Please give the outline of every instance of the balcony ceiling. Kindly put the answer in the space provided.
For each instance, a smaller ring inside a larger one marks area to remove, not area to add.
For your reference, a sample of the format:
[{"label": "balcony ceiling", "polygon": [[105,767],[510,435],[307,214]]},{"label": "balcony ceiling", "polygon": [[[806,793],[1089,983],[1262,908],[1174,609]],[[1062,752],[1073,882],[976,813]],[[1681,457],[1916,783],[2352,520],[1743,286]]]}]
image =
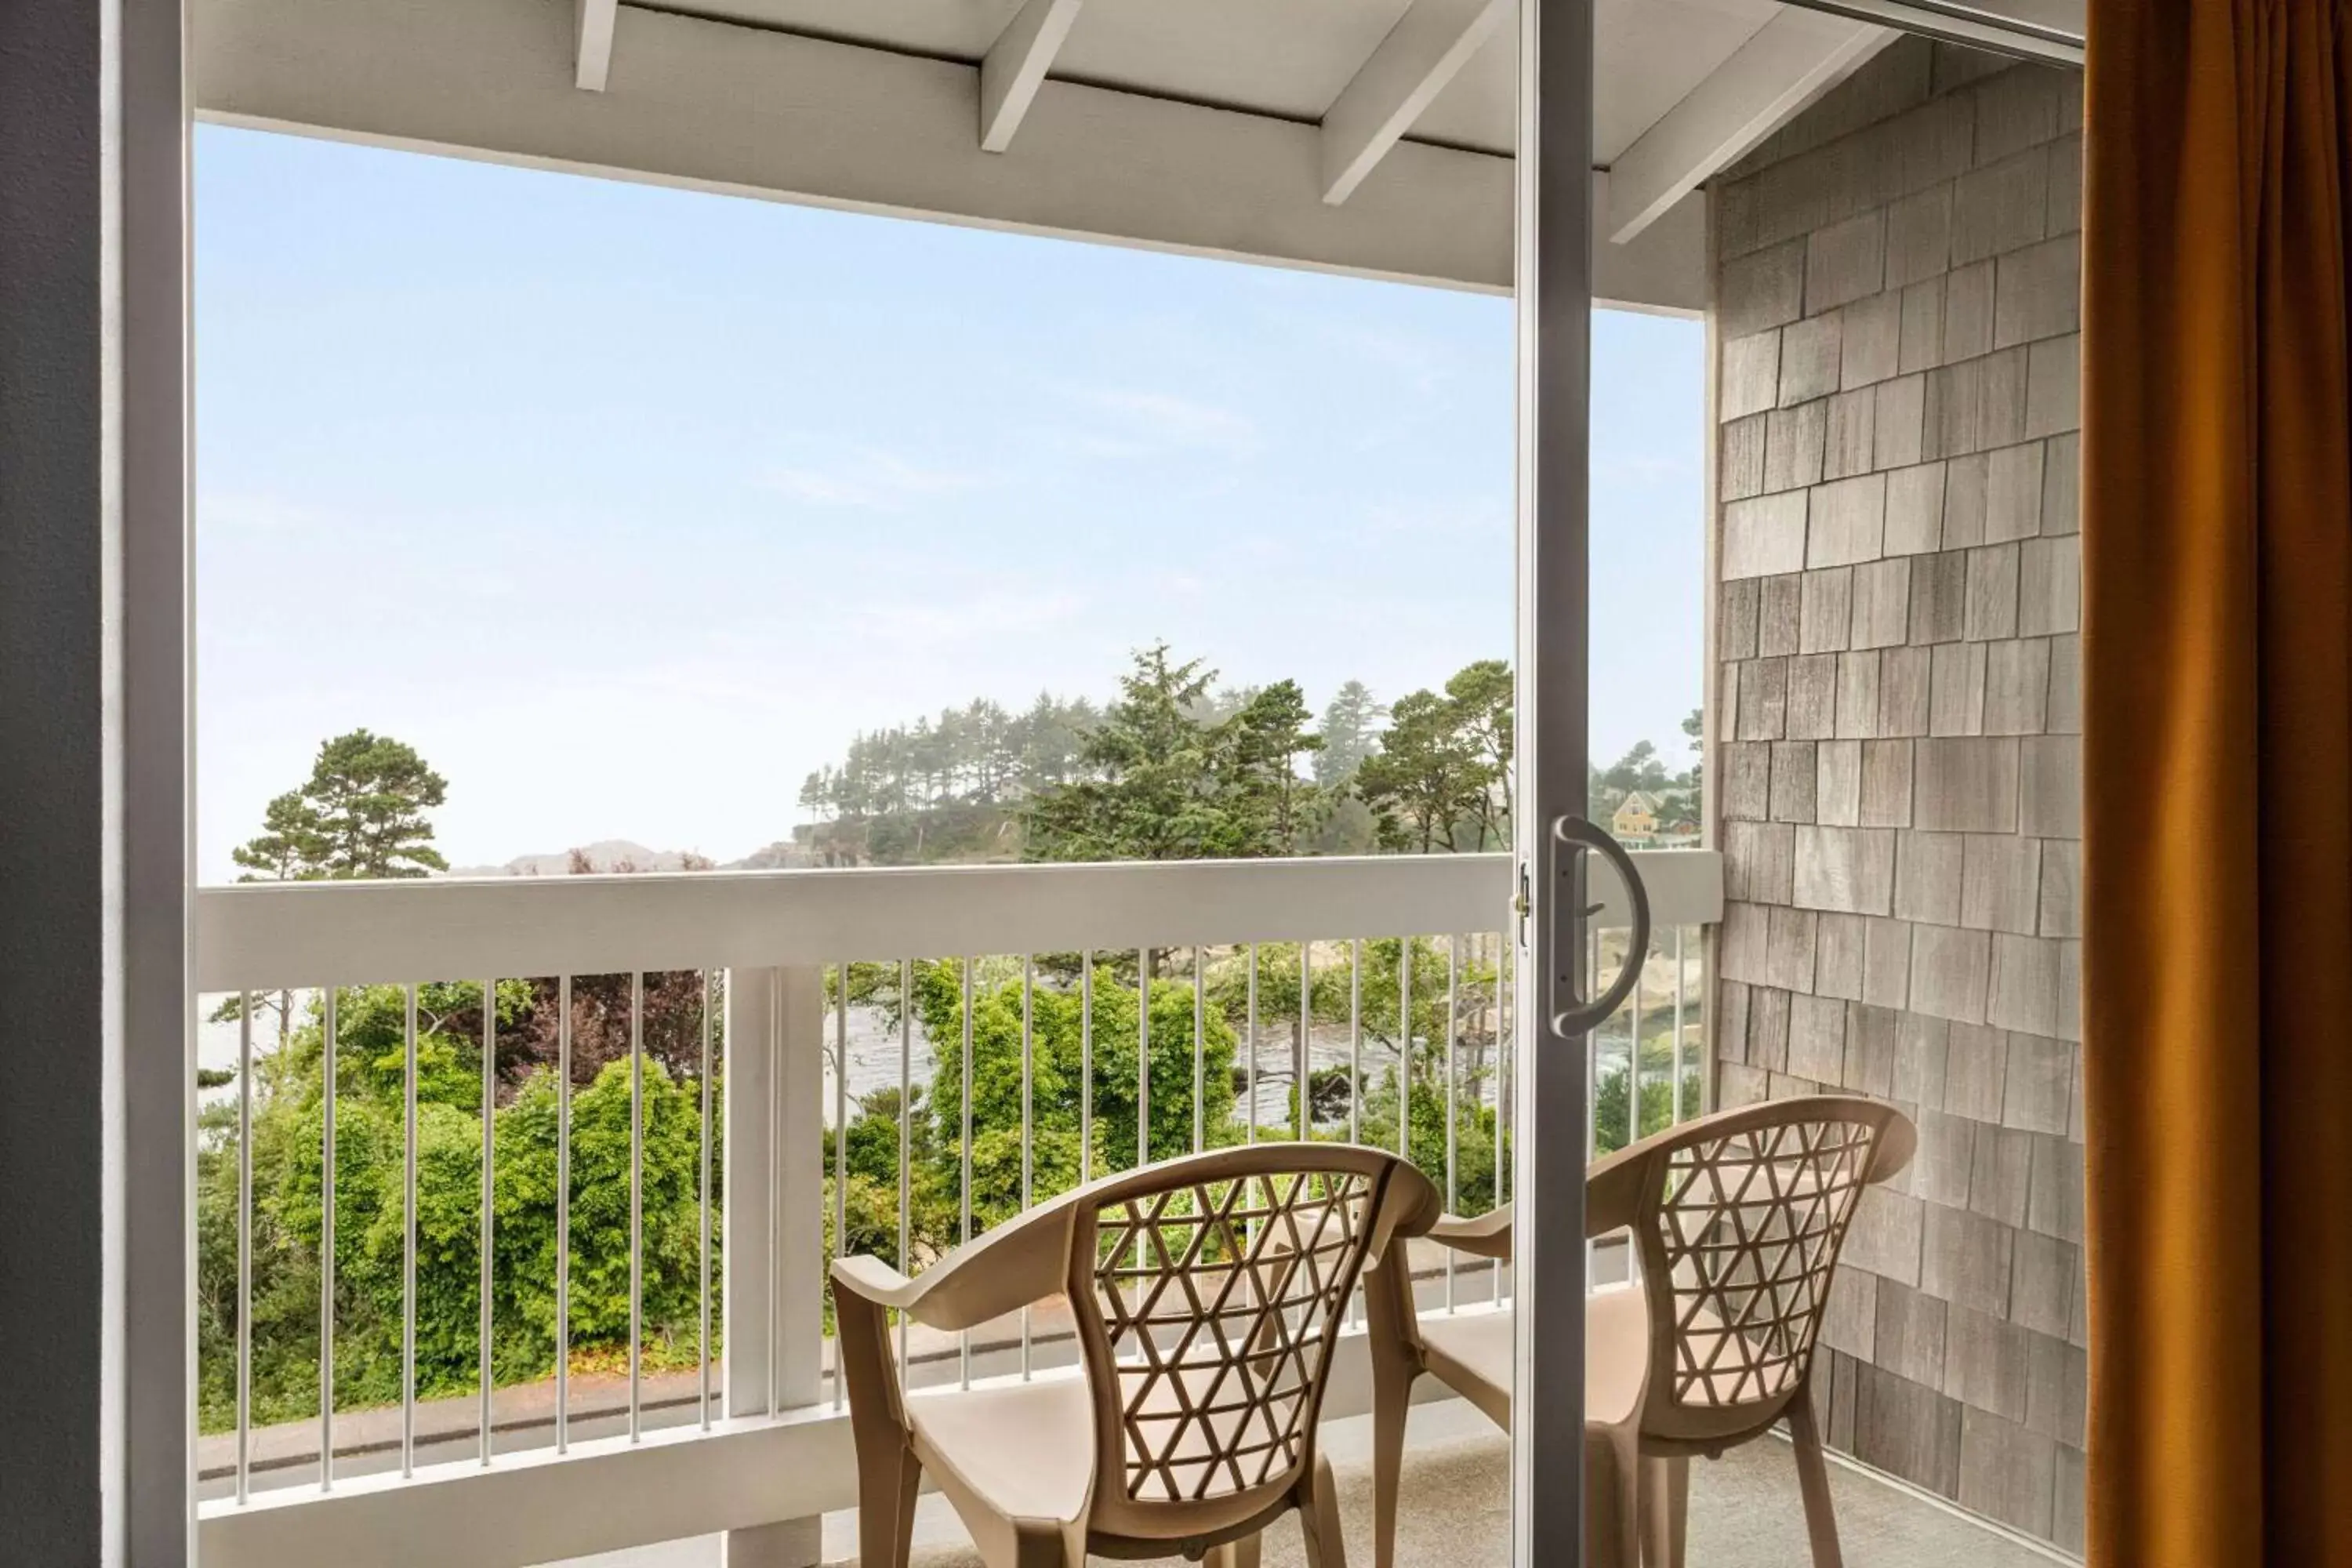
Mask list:
[{"label": "balcony ceiling", "polygon": [[[604,0],[194,0],[191,79],[202,118],[782,199],[1498,291],[1510,281],[1517,28],[1509,0],[684,0],[650,10]],[[1866,59],[1892,36],[1868,26],[1754,0],[1598,0],[1595,157],[1604,181],[1596,289],[1621,303],[1689,311],[1704,305],[1703,223],[1689,190]]]},{"label": "balcony ceiling", "polygon": [[[1319,121],[1409,7],[1409,0],[1087,0],[1052,68],[1055,78],[1297,121]],[[1604,166],[1716,68],[1780,9],[1774,0],[1598,0],[1596,157]],[[673,8],[696,16],[978,64],[1021,8],[1021,0],[689,0]],[[1508,156],[1515,140],[1517,37],[1505,26],[1481,47],[1412,126],[1412,138]]]}]

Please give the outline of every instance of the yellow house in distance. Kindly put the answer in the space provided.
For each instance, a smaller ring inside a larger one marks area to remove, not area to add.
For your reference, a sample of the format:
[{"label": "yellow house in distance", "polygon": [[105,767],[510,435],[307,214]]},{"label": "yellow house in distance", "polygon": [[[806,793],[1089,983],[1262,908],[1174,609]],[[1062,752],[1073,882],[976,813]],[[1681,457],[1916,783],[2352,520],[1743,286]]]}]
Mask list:
[{"label": "yellow house in distance", "polygon": [[1657,816],[1658,802],[1643,791],[1630,792],[1612,815],[1611,832],[1622,841],[1646,840],[1654,837],[1658,828]]}]

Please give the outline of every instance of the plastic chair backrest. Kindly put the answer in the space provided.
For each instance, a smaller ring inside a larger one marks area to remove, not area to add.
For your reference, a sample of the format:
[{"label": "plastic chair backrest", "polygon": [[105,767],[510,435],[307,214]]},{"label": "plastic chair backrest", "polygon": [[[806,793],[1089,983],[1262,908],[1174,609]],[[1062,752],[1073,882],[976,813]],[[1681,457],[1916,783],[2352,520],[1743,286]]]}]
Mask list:
[{"label": "plastic chair backrest", "polygon": [[1095,1521],[1121,1533],[1166,1538],[1184,1527],[1210,1528],[1244,1515],[1294,1486],[1313,1462],[1315,1432],[1336,1336],[1357,1277],[1401,1222],[1434,1217],[1435,1195],[1425,1177],[1391,1153],[1350,1145],[1304,1143],[1235,1148],[1165,1163],[1106,1184],[1076,1215],[1070,1295],[1096,1394],[1097,1437]]},{"label": "plastic chair backrest", "polygon": [[1639,1166],[1633,1231],[1642,1261],[1652,1338],[1643,1427],[1650,1435],[1700,1442],[1742,1436],[1773,1420],[1806,1382],[1840,1252],[1865,1187],[1901,1170],[1916,1142],[1913,1124],[1891,1105],[1851,1096],[1811,1096],[1725,1111],[1653,1138],[1620,1157]]}]

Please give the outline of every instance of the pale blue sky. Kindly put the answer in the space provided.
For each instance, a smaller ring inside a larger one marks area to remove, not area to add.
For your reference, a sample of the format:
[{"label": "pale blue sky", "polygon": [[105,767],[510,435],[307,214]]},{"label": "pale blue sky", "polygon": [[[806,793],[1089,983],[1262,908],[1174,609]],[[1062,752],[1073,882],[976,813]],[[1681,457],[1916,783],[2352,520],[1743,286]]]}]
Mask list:
[{"label": "pale blue sky", "polygon": [[[299,782],[320,739],[362,724],[411,741],[450,779],[439,838],[461,866],[615,837],[731,859],[791,831],[800,780],[857,731],[972,699],[1108,693],[1129,649],[1162,637],[1240,685],[1295,677],[1317,708],[1350,676],[1387,700],[1511,648],[1512,391],[1510,306],[1495,298],[842,214],[203,126],[195,138],[200,856],[205,880],[225,879],[268,796]],[[1701,689],[1702,331],[1697,323],[1603,311],[1595,343],[1594,745],[1606,756],[1645,736],[1673,748]]]}]

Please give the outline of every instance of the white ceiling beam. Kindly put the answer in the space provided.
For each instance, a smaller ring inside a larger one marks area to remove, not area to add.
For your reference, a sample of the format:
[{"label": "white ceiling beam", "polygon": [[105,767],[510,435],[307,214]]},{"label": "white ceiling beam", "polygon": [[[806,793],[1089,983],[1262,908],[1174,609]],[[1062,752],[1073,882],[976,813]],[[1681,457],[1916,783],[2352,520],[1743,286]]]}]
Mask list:
[{"label": "white ceiling beam", "polygon": [[1513,9],[1515,0],[1415,0],[1326,113],[1321,125],[1323,201],[1335,205],[1345,202]]},{"label": "white ceiling beam", "polygon": [[[1510,291],[1514,253],[1512,160],[1408,141],[1392,150],[1377,182],[1340,207],[1322,203],[1317,126],[1056,80],[1045,81],[1017,160],[982,153],[973,135],[974,75],[970,66],[622,5],[617,46],[631,60],[627,92],[592,99],[574,89],[573,18],[558,6],[460,0],[238,0],[216,12],[191,46],[189,89],[200,119],[543,170],[1494,293]],[[1594,292],[1609,305],[1694,314],[1706,306],[1703,201],[1689,197],[1633,245],[1610,246],[1595,231]],[[1595,176],[1595,217],[1607,210],[1607,180]]]},{"label": "white ceiling beam", "polygon": [[574,90],[572,16],[563,6],[466,0],[239,0],[218,8],[191,47],[190,93],[203,119],[438,153],[742,195],[1500,292],[1512,286],[1512,160],[1409,142],[1392,153],[1381,181],[1341,208],[1319,201],[1317,126],[1055,79],[1045,82],[1012,158],[982,153],[975,135],[976,74],[970,65],[621,5],[615,52],[629,58],[627,91],[595,96]]},{"label": "white ceiling beam", "polygon": [[1612,165],[1609,205],[1604,231],[1614,243],[1626,244],[1674,206],[1707,177],[1730,164],[1896,38],[1892,30],[1822,14],[1784,8],[1628,148]]},{"label": "white ceiling beam", "polygon": [[1009,147],[1073,25],[1083,0],[1028,0],[987,51],[981,68],[981,149],[1002,153]]},{"label": "white ceiling beam", "polygon": [[618,0],[576,0],[575,82],[578,89],[601,92],[606,89],[617,22]]}]

